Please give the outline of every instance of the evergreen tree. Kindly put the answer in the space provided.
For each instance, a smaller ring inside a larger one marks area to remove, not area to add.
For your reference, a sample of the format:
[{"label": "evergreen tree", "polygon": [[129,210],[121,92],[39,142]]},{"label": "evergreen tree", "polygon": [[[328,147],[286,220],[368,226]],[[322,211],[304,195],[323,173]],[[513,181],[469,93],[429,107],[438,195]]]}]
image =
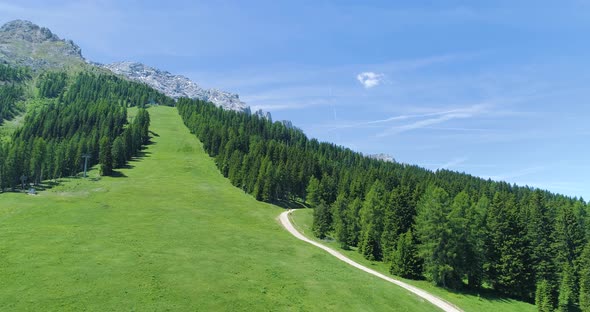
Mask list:
[{"label": "evergreen tree", "polygon": [[364,202],[360,212],[361,230],[359,252],[364,255],[365,258],[371,260],[381,260],[382,256],[380,240],[383,228],[383,224],[382,223],[385,205],[385,191],[384,186],[378,179],[372,186],[369,191]]},{"label": "evergreen tree", "polygon": [[346,217],[350,222],[349,234],[350,232],[349,240],[347,244],[350,246],[357,246],[358,248],[359,243],[359,239],[361,230],[360,217],[360,212],[362,208],[362,200],[359,198],[354,198],[349,204],[347,208]]},{"label": "evergreen tree", "polygon": [[391,273],[405,278],[418,279],[422,274],[421,261],[418,255],[418,250],[411,230],[407,230],[409,231],[399,237],[396,248],[393,254],[392,261],[390,268]]},{"label": "evergreen tree", "polygon": [[468,276],[471,263],[476,259],[475,250],[474,246],[471,244],[472,240],[467,217],[468,212],[471,208],[471,204],[467,193],[463,191],[456,195],[451,206],[451,211],[448,217],[449,242],[446,248],[447,249],[449,265],[453,268],[454,274],[458,279],[456,286],[460,286],[463,278]]},{"label": "evergreen tree", "polygon": [[112,147],[109,137],[103,137],[100,141],[99,153],[100,175],[105,176],[109,176],[112,174],[113,164],[112,156],[111,151],[112,151]]},{"label": "evergreen tree", "polygon": [[527,230],[527,237],[531,245],[531,258],[536,280],[545,280],[550,284],[556,282],[555,277],[555,271],[553,259],[553,239],[551,235],[546,235],[553,232],[553,225],[549,211],[544,202],[543,198],[543,194],[539,189],[530,196],[527,207],[528,211]]},{"label": "evergreen tree", "polygon": [[114,168],[120,168],[124,166],[126,161],[126,154],[124,142],[122,137],[117,137],[113,142],[112,147],[112,151],[111,151],[113,162]]},{"label": "evergreen tree", "polygon": [[313,207],[319,206],[321,197],[319,185],[319,180],[313,176],[311,176],[308,185],[306,189],[306,201]]},{"label": "evergreen tree", "polygon": [[349,202],[345,194],[340,194],[332,205],[332,218],[335,238],[340,244],[343,249],[349,249],[349,243],[351,240],[351,220],[349,220],[348,210]]},{"label": "evergreen tree", "polygon": [[384,261],[391,261],[391,257],[396,245],[397,245],[398,237],[410,230],[413,225],[416,212],[414,205],[412,202],[410,189],[406,186],[399,186],[390,193],[384,215],[384,229],[381,239]]},{"label": "evergreen tree", "polygon": [[319,184],[319,193],[320,201],[322,201],[327,204],[330,204],[334,202],[336,198],[336,185],[335,181],[332,176],[328,175],[329,174],[324,174]]},{"label": "evergreen tree", "polygon": [[312,229],[315,236],[321,239],[325,238],[331,227],[331,213],[329,208],[324,202],[320,202],[320,204],[315,207],[313,213],[314,218],[313,219]]},{"label": "evergreen tree", "polygon": [[430,186],[418,204],[418,214],[416,220],[416,230],[421,244],[419,247],[420,255],[424,260],[424,269],[427,279],[438,285],[445,287],[457,287],[460,282],[460,278],[454,270],[452,266],[453,251],[449,249],[450,232],[448,226],[449,202],[448,195],[442,188],[434,186]]},{"label": "evergreen tree", "polygon": [[534,296],[533,271],[528,244],[526,238],[526,226],[518,209],[515,197],[506,193],[499,192],[494,195],[487,220],[488,234],[486,272],[489,281],[496,290],[508,295],[528,300]]},{"label": "evergreen tree", "polygon": [[556,259],[563,268],[565,264],[568,264],[576,270],[576,261],[580,256],[583,250],[585,243],[585,234],[583,229],[574,212],[572,205],[566,205],[558,211],[558,215],[556,219],[555,232],[555,249],[557,252]]},{"label": "evergreen tree", "polygon": [[580,259],[580,265],[581,269],[580,273],[579,302],[580,310],[583,312],[590,312],[590,244],[587,244]]},{"label": "evergreen tree", "polygon": [[577,306],[577,298],[575,294],[575,290],[576,286],[574,268],[570,264],[566,264],[563,270],[559,289],[558,306],[558,311],[563,312],[575,311]]},{"label": "evergreen tree", "polygon": [[551,288],[549,284],[546,280],[542,280],[536,284],[536,288],[535,303],[539,312],[552,312],[554,309],[553,304],[552,293]]},{"label": "evergreen tree", "polygon": [[34,184],[37,185],[42,181],[43,166],[45,162],[46,154],[46,144],[44,138],[38,138],[34,140],[33,147],[31,155],[31,171],[30,175],[33,179]]},{"label": "evergreen tree", "polygon": [[469,287],[474,288],[480,287],[482,283],[484,275],[485,244],[486,232],[486,217],[490,202],[488,198],[483,194],[470,210],[467,211],[468,232],[469,231],[468,241],[474,253],[466,257],[467,259],[467,278]]}]

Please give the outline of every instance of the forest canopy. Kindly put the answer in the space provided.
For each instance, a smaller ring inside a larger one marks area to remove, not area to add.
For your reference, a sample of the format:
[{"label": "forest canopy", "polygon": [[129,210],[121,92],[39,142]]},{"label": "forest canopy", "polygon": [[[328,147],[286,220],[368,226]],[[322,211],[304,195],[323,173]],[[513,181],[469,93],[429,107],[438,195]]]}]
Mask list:
[{"label": "forest canopy", "polygon": [[[43,104],[30,108],[25,117],[24,124],[13,133],[11,141],[0,145],[0,191],[6,188],[15,189],[29,183],[37,184],[46,179],[56,179],[77,174],[82,171],[84,160],[82,156],[87,156],[89,166],[99,164],[101,175],[111,175],[114,169],[124,166],[127,160],[136,155],[144,144],[148,141],[149,114],[143,107],[150,103],[160,103],[173,106],[173,100],[143,84],[127,81],[111,75],[98,75],[84,72],[72,77],[64,72],[47,72],[38,77],[37,86],[40,100]],[[11,83],[17,83],[23,76],[18,69],[3,75]],[[140,106],[139,111],[131,123],[128,122],[127,107]]]}]

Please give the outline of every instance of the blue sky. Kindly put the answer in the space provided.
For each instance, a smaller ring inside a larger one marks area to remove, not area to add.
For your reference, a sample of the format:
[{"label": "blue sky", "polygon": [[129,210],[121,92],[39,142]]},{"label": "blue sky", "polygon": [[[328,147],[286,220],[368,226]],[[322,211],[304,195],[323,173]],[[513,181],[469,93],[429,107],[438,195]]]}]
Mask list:
[{"label": "blue sky", "polygon": [[88,59],[104,63],[123,60],[134,60],[189,77],[206,87],[214,87],[238,93],[252,108],[270,111],[275,119],[290,119],[310,136],[343,145],[364,153],[388,153],[400,162],[417,164],[430,169],[445,168],[469,173],[478,176],[538,187],[569,195],[590,198],[590,166],[588,162],[590,129],[590,87],[590,1],[584,1],[278,1],[0,1],[0,23],[20,17],[50,28],[60,36],[77,42]]}]

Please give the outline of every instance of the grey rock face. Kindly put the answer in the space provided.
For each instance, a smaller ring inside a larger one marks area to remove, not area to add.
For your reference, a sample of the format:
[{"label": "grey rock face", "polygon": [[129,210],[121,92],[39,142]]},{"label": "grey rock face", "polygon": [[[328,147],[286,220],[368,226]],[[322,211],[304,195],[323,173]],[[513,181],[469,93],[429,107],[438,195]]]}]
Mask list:
[{"label": "grey rock face", "polygon": [[395,159],[390,155],[382,153],[378,153],[380,154],[375,154],[367,155],[367,157],[374,159],[381,160],[387,162],[395,162]]},{"label": "grey rock face", "polygon": [[145,65],[141,63],[131,62],[118,62],[102,66],[116,74],[124,76],[129,79],[145,83],[157,90],[175,99],[185,97],[208,101],[226,109],[238,111],[248,111],[247,105],[239,99],[239,95],[215,89],[204,89],[188,78],[180,75],[174,75],[166,71],[162,71]]},{"label": "grey rock face", "polygon": [[19,20],[15,20],[4,24],[0,29],[0,33],[4,34],[4,38],[8,38],[22,40],[27,41],[33,43],[41,43],[47,41],[60,41],[60,39],[48,29],[44,27],[40,27],[36,25],[29,21]]},{"label": "grey rock face", "polygon": [[69,65],[80,64],[84,63],[80,47],[70,40],[63,40],[46,28],[36,25],[28,21],[17,20],[6,23],[0,28],[0,60],[12,64],[28,66],[34,69],[40,69],[54,67],[63,67]]}]

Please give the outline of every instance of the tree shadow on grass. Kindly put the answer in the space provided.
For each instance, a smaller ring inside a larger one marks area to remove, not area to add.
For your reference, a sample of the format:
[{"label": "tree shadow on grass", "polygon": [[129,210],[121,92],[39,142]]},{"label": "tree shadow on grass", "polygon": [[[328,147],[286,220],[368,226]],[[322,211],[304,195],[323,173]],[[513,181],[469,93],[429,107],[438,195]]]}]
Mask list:
[{"label": "tree shadow on grass", "polygon": [[287,209],[298,209],[309,208],[303,201],[297,200],[278,200],[271,202],[271,203],[282,208]]},{"label": "tree shadow on grass", "polygon": [[122,172],[113,170],[113,173],[112,171],[111,177],[120,178],[127,178],[127,176],[123,173]]},{"label": "tree shadow on grass", "polygon": [[143,150],[139,152],[133,157],[132,157],[131,161],[135,162],[138,161],[142,160],[142,159],[150,157],[150,155],[153,153]]},{"label": "tree shadow on grass", "polygon": [[128,163],[127,163],[121,167],[119,168],[124,169],[131,169],[135,168],[135,166]]},{"label": "tree shadow on grass", "polygon": [[466,289],[453,289],[445,288],[449,293],[464,295],[477,296],[480,300],[500,302],[504,302],[507,303],[511,301],[520,301],[528,303],[532,303],[521,298],[511,297],[500,293],[490,288],[472,289],[464,288]]},{"label": "tree shadow on grass", "polygon": [[44,181],[39,184],[27,183],[24,189],[19,185],[14,188],[15,189],[8,187],[2,190],[0,190],[0,194],[5,193],[18,193],[29,194],[30,189],[34,189],[36,194],[36,192],[40,192],[48,190],[58,185],[59,183],[60,182],[50,181]]}]

